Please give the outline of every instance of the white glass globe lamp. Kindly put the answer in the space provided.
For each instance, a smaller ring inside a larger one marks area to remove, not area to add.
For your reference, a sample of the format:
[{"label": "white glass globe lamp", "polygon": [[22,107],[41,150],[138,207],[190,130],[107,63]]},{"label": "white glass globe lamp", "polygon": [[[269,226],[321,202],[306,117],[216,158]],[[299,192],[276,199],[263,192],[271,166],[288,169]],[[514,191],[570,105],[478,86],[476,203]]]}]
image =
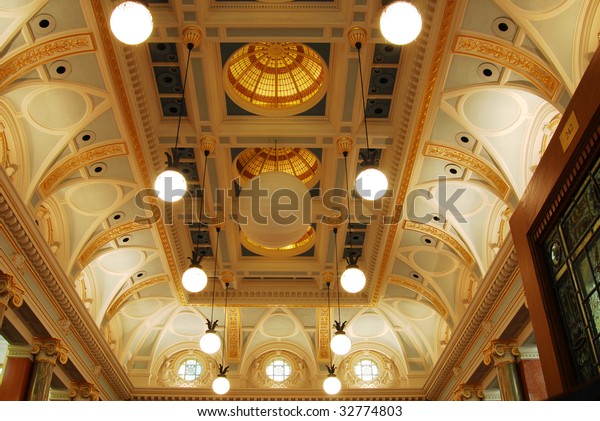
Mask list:
[{"label": "white glass globe lamp", "polygon": [[195,293],[202,291],[206,287],[208,279],[206,274],[204,270],[198,265],[193,265],[187,269],[182,276],[182,282],[183,286],[188,292]]},{"label": "white glass globe lamp", "polygon": [[330,395],[334,395],[338,393],[341,389],[341,383],[339,379],[334,375],[336,374],[331,374],[324,380],[323,384],[323,388],[326,393]]},{"label": "white glass globe lamp", "polygon": [[344,331],[337,331],[330,341],[330,346],[332,351],[337,355],[341,356],[345,355],[350,351],[351,347],[351,342],[350,338],[346,335]]},{"label": "white glass globe lamp", "polygon": [[422,23],[422,18],[417,8],[407,1],[397,1],[390,4],[384,8],[380,17],[380,30],[385,39],[392,44],[401,45],[407,44],[415,40],[421,31]]},{"label": "white glass globe lamp", "polygon": [[183,198],[187,190],[187,183],[183,174],[176,169],[171,167],[160,173],[154,184],[154,188],[157,192],[157,196],[164,201],[171,202],[175,202]]},{"label": "white glass globe lamp", "polygon": [[365,199],[371,201],[377,200],[385,195],[388,187],[388,180],[384,173],[375,168],[368,168],[360,172],[355,181],[355,187],[360,196]]},{"label": "white glass globe lamp", "polygon": [[212,384],[212,388],[215,393],[219,395],[223,395],[227,393],[229,391],[230,387],[230,383],[226,376],[224,374],[220,374],[213,380]]},{"label": "white glass globe lamp", "polygon": [[346,291],[350,293],[356,293],[362,290],[366,284],[366,277],[363,271],[359,269],[357,265],[349,265],[346,270],[342,273],[341,280],[340,280],[342,288]]},{"label": "white glass globe lamp", "polygon": [[153,19],[150,11],[141,1],[124,1],[117,6],[113,11],[110,18],[110,25],[113,35],[120,41],[126,44],[135,45],[142,43],[149,37],[153,29]]},{"label": "white glass globe lamp", "polygon": [[213,354],[219,350],[221,346],[221,339],[216,333],[214,329],[208,329],[205,333],[201,338],[199,344],[202,351],[208,354]]}]

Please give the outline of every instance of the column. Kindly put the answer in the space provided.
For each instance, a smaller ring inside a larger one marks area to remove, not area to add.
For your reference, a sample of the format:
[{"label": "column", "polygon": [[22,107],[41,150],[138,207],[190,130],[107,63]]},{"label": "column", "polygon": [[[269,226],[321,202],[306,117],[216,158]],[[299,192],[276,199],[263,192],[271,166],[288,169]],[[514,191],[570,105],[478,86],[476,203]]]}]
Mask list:
[{"label": "column", "polygon": [[57,360],[62,364],[66,363],[68,359],[68,350],[61,346],[61,339],[51,338],[34,338],[31,352],[35,357],[34,365],[27,395],[27,400],[38,401],[44,401],[48,399],[53,370]]},{"label": "column", "polygon": [[16,284],[12,275],[0,271],[0,327],[2,324],[4,315],[10,303],[16,307],[20,307],[23,302],[23,298],[24,290]]},{"label": "column", "polygon": [[492,340],[486,349],[484,349],[484,362],[487,366],[493,361],[496,369],[501,397],[505,401],[524,400],[520,376],[516,358],[520,355],[518,345],[515,340]]},{"label": "column", "polygon": [[99,395],[98,391],[93,383],[87,383],[89,382],[81,383],[75,383],[75,382],[71,385],[69,393],[71,400],[78,401],[99,401]]},{"label": "column", "polygon": [[520,371],[520,375],[523,385],[523,390],[525,398],[532,401],[544,400],[548,397],[541,365],[538,352],[535,346],[529,347],[520,347],[520,356],[518,364]]},{"label": "column", "polygon": [[9,346],[8,353],[3,375],[2,382],[0,385],[0,401],[15,401],[26,400],[28,383],[33,364],[33,359],[31,355],[31,347],[28,345],[24,346]]},{"label": "column", "polygon": [[481,385],[467,384],[463,383],[458,386],[454,393],[454,401],[480,401],[484,400],[484,394]]}]

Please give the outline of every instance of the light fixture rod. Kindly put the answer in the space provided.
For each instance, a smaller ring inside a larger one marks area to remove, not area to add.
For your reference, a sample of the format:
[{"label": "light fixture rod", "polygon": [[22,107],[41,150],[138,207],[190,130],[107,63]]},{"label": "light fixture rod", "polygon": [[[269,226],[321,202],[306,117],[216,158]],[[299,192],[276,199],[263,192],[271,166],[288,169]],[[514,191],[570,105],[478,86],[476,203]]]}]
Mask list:
[{"label": "light fixture rod", "polygon": [[343,154],[344,158],[345,169],[346,177],[345,175],[346,183],[347,196],[348,218],[348,232],[350,239],[350,248],[349,255],[347,260],[350,265],[355,265],[358,259],[353,255],[352,233],[351,224],[351,216],[350,191],[348,177],[348,169],[347,160],[348,152],[344,150]]},{"label": "light fixture rod", "polygon": [[335,270],[337,289],[338,314],[338,319],[341,324],[341,320],[340,297],[340,286],[338,257],[337,242],[337,234],[338,230],[335,226],[333,230],[334,235],[335,251]]},{"label": "light fixture rod", "polygon": [[[328,324],[327,322],[328,328],[328,332],[329,332],[328,336],[328,340],[330,343],[331,339],[331,315],[330,294],[330,282],[326,282],[327,289],[328,309]],[[330,349],[330,364],[333,368],[333,353]]]},{"label": "light fixture rod", "polygon": [[367,119],[367,113],[365,96],[364,89],[364,84],[362,68],[361,52],[362,42],[356,42],[355,46],[358,52],[359,73],[361,90],[362,106],[364,120],[365,134],[366,138],[366,142],[369,158],[370,159],[371,154],[371,150],[369,142],[368,128]]},{"label": "light fixture rod", "polygon": [[176,133],[176,137],[173,161],[174,159],[174,166],[177,167],[179,162],[178,146],[178,142],[183,111],[185,104],[185,94],[187,83],[187,79],[192,49],[194,48],[194,43],[188,43],[187,46],[188,52],[185,71],[184,80],[181,97],[181,102],[178,119],[178,123]]},{"label": "light fixture rod", "polygon": [[214,259],[215,259],[213,275],[213,289],[212,293],[211,314],[211,322],[213,321],[214,309],[215,295],[216,289],[217,275],[216,277],[217,263],[219,244],[219,239],[220,227],[216,227],[217,235],[215,251],[215,254]]},{"label": "light fixture rod", "polygon": [[222,352],[221,367],[225,366],[226,339],[227,319],[227,314],[228,294],[229,282],[226,282],[225,285],[226,286],[225,293],[224,317],[223,328],[224,329],[223,336],[223,343]]}]

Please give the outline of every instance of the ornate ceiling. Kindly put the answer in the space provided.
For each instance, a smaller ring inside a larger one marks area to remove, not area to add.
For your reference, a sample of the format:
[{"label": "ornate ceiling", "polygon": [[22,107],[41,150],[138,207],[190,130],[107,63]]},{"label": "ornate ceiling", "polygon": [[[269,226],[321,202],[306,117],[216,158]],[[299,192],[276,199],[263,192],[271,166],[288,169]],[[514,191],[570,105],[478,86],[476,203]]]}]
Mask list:
[{"label": "ornate ceiling", "polygon": [[[375,386],[395,391],[396,396],[423,395],[439,360],[508,234],[508,221],[596,47],[600,8],[597,1],[553,0],[415,0],[425,22],[418,40],[404,47],[387,45],[378,30],[379,1],[254,1],[187,0],[149,1],[156,28],[146,43],[131,47],[118,42],[107,29],[113,1],[9,0],[0,5],[0,159],[27,212],[34,218],[49,248],[79,296],[132,388],[161,388],[166,395],[182,383],[172,369],[193,354],[211,371],[222,358],[200,354],[197,345],[211,311],[214,258],[216,262],[215,318],[223,321],[224,283],[230,282],[226,352],[233,392],[273,386],[262,373],[272,356],[286,356],[296,376],[288,389],[320,391],[329,357],[326,281],[335,284],[336,252],[340,271],[346,266],[342,256],[354,255],[367,276],[367,287],[359,294],[340,293],[341,315],[353,344],[350,356],[333,360],[347,372],[346,387],[366,387],[351,375],[351,361],[368,354],[391,374]],[[307,241],[287,251],[269,249],[243,235],[233,211],[240,206],[240,185],[267,166],[285,165],[285,171],[305,180],[309,194]],[[357,55],[345,36],[352,26],[366,27],[368,39],[361,51],[370,142],[390,183],[390,195],[369,204],[352,196],[352,230],[341,220],[336,244],[331,222],[340,222],[332,192],[346,191],[344,159],[337,146],[340,137],[353,144],[348,157],[349,179],[353,180],[366,149]],[[178,147],[191,196],[169,207],[150,196],[154,178],[165,168],[164,152],[173,153],[178,114],[183,115]],[[203,256],[203,266],[209,275],[209,286],[200,293],[187,294],[179,280],[194,249]],[[276,100],[273,78],[258,83],[250,74],[263,74],[280,59],[287,70],[284,106]],[[214,137],[217,149],[208,157],[204,209],[211,222],[208,227],[197,221],[204,161],[201,138]],[[187,52],[180,35],[190,25],[203,36],[192,53],[185,102],[180,101]],[[293,76],[299,54],[308,61],[297,65],[308,73]],[[194,387],[211,388],[207,378],[200,376]],[[247,64],[239,58],[255,55]],[[255,70],[244,68],[251,60]],[[239,83],[241,73],[250,79]]]}]

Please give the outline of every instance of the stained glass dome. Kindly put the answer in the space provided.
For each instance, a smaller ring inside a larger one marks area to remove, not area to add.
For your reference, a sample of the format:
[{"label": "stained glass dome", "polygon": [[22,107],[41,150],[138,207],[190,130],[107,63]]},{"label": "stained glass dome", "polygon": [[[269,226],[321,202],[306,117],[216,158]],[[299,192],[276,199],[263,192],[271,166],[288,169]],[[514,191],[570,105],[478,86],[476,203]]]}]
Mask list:
[{"label": "stained glass dome", "polygon": [[317,183],[320,164],[319,160],[315,154],[309,150],[304,148],[248,148],[239,154],[235,162],[235,169],[240,178],[240,183],[243,185],[249,180],[259,174],[274,171],[281,171],[295,176],[299,179],[309,188],[313,187]]},{"label": "stained glass dome", "polygon": [[229,96],[237,105],[255,114],[273,116],[286,116],[298,114],[309,109],[318,103],[325,96],[327,81],[327,65],[316,51],[304,44],[287,42],[260,42],[247,44],[233,53],[224,66],[225,89]]}]

